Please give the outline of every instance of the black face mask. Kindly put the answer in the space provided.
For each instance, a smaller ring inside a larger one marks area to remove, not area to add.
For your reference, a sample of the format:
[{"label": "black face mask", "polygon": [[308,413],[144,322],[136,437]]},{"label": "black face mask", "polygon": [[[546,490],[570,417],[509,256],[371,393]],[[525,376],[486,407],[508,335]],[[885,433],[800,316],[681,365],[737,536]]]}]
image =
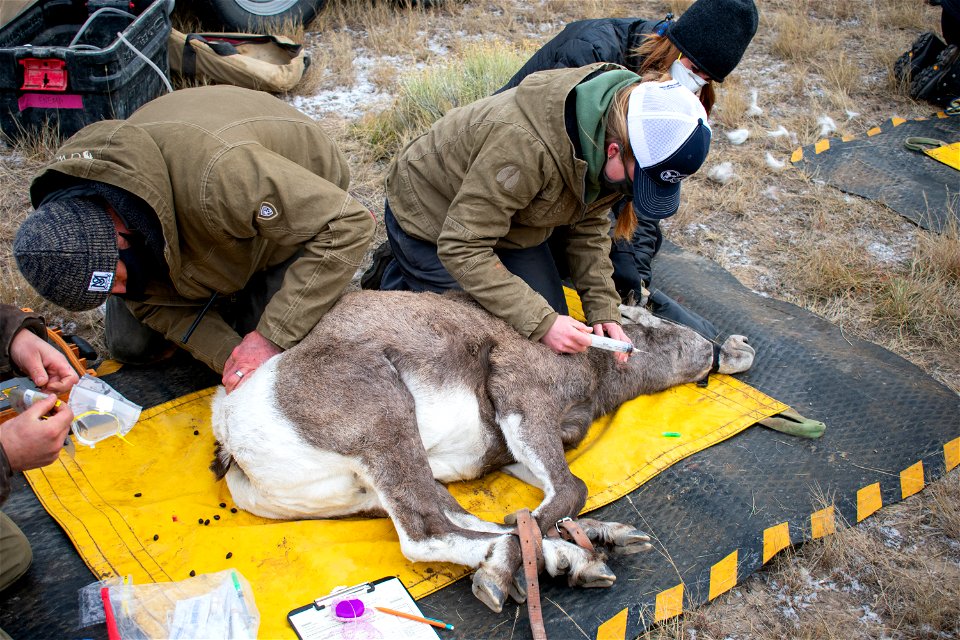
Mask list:
[{"label": "black face mask", "polygon": [[143,237],[138,233],[126,233],[121,234],[131,245],[127,248],[118,250],[119,259],[124,263],[127,273],[126,290],[120,297],[136,301],[144,300],[147,296],[146,287],[150,282],[162,279],[163,273],[161,265],[155,264],[156,260],[152,256],[151,252],[147,248]]},{"label": "black face mask", "polygon": [[626,176],[621,181],[612,181],[608,179],[604,171],[602,174],[602,181],[604,189],[622,194],[629,197],[633,197],[633,182]]}]

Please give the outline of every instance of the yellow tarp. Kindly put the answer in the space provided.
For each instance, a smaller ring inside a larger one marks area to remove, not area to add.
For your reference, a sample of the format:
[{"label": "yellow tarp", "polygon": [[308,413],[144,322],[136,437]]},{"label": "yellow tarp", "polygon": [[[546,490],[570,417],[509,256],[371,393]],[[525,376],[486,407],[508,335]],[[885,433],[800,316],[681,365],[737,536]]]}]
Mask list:
[{"label": "yellow tarp", "polygon": [[[214,445],[209,422],[209,389],[148,410],[127,437],[131,445],[112,438],[91,449],[78,446],[75,460],[64,453],[55,464],[25,473],[44,507],[61,524],[92,571],[99,577],[132,575],[135,584],[179,580],[198,574],[236,568],[252,583],[261,617],[261,638],[294,637],[284,618],[289,610],[328,592],[334,587],[397,574],[416,597],[422,597],[469,573],[457,565],[410,563],[402,556],[393,526],[387,519],[277,522],[230,510],[234,506],[224,482],[216,482],[208,469]],[[727,438],[759,420],[784,410],[786,406],[727,376],[714,375],[705,389],[690,384],[625,403],[615,414],[596,421],[582,446],[568,453],[572,471],[587,482],[590,494],[586,509],[598,508],[626,494],[676,461]],[[502,473],[494,473],[480,480],[452,485],[451,490],[467,510],[496,521],[523,506],[532,508],[540,501],[540,491]],[[662,436],[664,432],[681,433],[679,438]]]},{"label": "yellow tarp", "polygon": [[[464,567],[447,564],[410,563],[402,556],[393,526],[388,519],[278,522],[235,511],[225,482],[216,482],[208,467],[214,455],[209,406],[212,390],[204,390],[147,410],[127,437],[130,445],[111,437],[93,449],[78,447],[75,459],[63,453],[55,464],[25,474],[46,510],[60,523],[92,571],[101,578],[131,575],[135,584],[181,580],[197,574],[236,568],[251,582],[261,617],[260,638],[294,638],[286,622],[286,612],[330,591],[334,587],[397,574],[417,599],[469,574]],[[785,410],[787,406],[728,376],[714,375],[705,389],[689,384],[627,402],[614,414],[596,421],[581,446],[568,453],[572,471],[588,484],[587,511],[619,499],[676,461],[732,436],[757,421]],[[542,497],[540,491],[498,471],[480,480],[451,485],[452,494],[471,512],[495,522],[522,507],[534,508]]]},{"label": "yellow tarp", "polygon": [[925,149],[924,153],[955,169],[960,170],[960,142],[956,142],[932,149]]}]

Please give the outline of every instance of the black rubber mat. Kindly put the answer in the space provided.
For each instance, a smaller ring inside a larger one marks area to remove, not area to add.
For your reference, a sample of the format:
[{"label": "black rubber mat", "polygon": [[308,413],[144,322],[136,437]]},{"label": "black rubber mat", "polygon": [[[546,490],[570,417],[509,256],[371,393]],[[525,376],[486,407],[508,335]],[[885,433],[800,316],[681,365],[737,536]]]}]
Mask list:
[{"label": "black rubber mat", "polygon": [[[901,358],[877,346],[842,334],[837,327],[795,306],[753,294],[717,265],[665,243],[654,267],[658,287],[711,320],[725,332],[747,334],[758,353],[754,368],[737,377],[829,426],[822,440],[799,440],[757,426],[678,463],[621,500],[592,513],[596,518],[634,523],[655,537],[655,552],[611,559],[609,563],[619,579],[611,589],[582,590],[568,588],[563,579],[542,578],[543,606],[548,635],[553,639],[596,638],[598,628],[607,621],[623,622],[615,637],[634,638],[670,607],[656,601],[683,583],[682,609],[707,602],[712,584],[732,586],[762,565],[764,530],[786,522],[793,545],[813,537],[811,515],[833,504],[838,522],[855,523],[875,483],[883,505],[901,500],[901,473],[922,463],[921,476],[927,483],[945,474],[944,445],[960,437],[960,397]],[[102,625],[76,631],[76,590],[94,580],[60,531],[21,480],[5,511],[23,527],[35,547],[34,567],[27,576],[0,597],[0,626],[15,637],[106,637]],[[526,612],[511,602],[500,615],[493,614],[473,597],[468,578],[419,601],[424,613],[455,624],[455,632],[440,631],[443,638],[529,638]],[[120,389],[131,369],[109,380]],[[133,399],[148,404],[132,387],[121,389]],[[731,573],[725,577],[721,569],[735,552]],[[144,382],[167,375],[142,372]],[[181,362],[181,376],[189,382],[189,366]]]},{"label": "black rubber mat", "polygon": [[948,116],[941,114],[922,120],[908,121],[893,119],[863,136],[847,140],[837,139],[824,140],[794,151],[793,164],[816,179],[820,179],[846,192],[880,202],[926,229],[941,233],[952,217],[955,222],[960,214],[960,172],[920,152],[908,150],[903,143],[906,138],[916,136],[936,139],[949,143],[960,141],[960,115]]}]

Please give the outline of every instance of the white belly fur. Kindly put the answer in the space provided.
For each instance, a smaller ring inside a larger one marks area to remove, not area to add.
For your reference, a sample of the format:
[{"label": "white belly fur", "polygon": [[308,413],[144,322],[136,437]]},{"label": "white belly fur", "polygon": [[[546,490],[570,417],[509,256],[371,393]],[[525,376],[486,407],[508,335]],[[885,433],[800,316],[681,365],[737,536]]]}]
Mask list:
[{"label": "white belly fur", "polygon": [[424,384],[412,375],[401,372],[402,379],[414,398],[416,415],[420,435],[426,451],[433,476],[443,482],[477,478],[481,469],[480,463],[488,446],[488,439],[481,422],[478,402],[473,392],[465,386],[457,386],[440,389]]},{"label": "white belly fur", "polygon": [[277,364],[282,355],[265,362],[237,391],[227,395],[221,386],[213,400],[213,434],[237,462],[227,473],[226,480],[232,496],[239,507],[263,517],[282,519],[321,518],[379,509],[380,505],[377,493],[360,480],[354,470],[360,468],[355,459],[315,448],[300,437],[293,425],[278,409],[274,389]]}]

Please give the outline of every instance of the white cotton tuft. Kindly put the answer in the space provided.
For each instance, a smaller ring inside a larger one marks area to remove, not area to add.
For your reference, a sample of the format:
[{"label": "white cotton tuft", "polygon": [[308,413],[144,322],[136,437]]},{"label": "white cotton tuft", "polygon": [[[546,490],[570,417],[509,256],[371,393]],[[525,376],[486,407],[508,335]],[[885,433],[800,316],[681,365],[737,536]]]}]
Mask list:
[{"label": "white cotton tuft", "polygon": [[826,115],[822,115],[816,122],[821,126],[819,134],[820,137],[825,137],[837,130],[837,126],[833,119]]},{"label": "white cotton tuft", "polygon": [[752,90],[751,95],[751,103],[746,113],[749,116],[758,116],[763,114],[763,109],[758,106],[758,90]]},{"label": "white cotton tuft", "polygon": [[738,130],[731,131],[726,134],[731,143],[735,145],[739,145],[744,143],[748,138],[750,134],[749,129],[736,129]]},{"label": "white cotton tuft", "polygon": [[768,166],[772,169],[776,171],[782,170],[786,166],[785,162],[778,160],[768,151],[766,154],[766,162]]},{"label": "white cotton tuft", "polygon": [[775,130],[766,132],[768,137],[776,138],[788,136],[791,134],[782,124]]},{"label": "white cotton tuft", "polygon": [[709,179],[720,184],[726,184],[737,177],[733,171],[732,163],[728,162],[724,162],[713,167],[708,171],[707,176]]}]

